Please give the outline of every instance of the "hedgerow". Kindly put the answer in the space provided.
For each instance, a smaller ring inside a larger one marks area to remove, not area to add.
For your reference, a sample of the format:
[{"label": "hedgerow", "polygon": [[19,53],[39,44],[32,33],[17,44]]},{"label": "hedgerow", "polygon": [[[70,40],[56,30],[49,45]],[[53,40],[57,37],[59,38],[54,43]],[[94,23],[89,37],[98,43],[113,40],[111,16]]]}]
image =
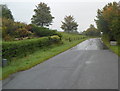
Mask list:
[{"label": "hedgerow", "polygon": [[2,45],[2,57],[11,61],[12,59],[12,58],[20,56],[26,56],[28,52],[29,53],[32,53],[37,50],[43,47],[44,47],[48,46],[54,43],[59,43],[57,42],[61,40],[60,39],[58,35],[57,38],[58,38],[57,41],[56,41],[52,41],[55,39],[56,40],[56,36],[54,39],[54,37],[50,38],[49,37],[45,37],[34,39],[23,40],[19,41],[7,42],[3,42]]},{"label": "hedgerow", "polygon": [[29,31],[30,31],[36,35],[36,36],[41,37],[49,36],[58,35],[60,37],[62,36],[56,31],[58,30],[51,30],[48,28],[43,27],[39,27],[33,24],[28,25],[30,26]]}]

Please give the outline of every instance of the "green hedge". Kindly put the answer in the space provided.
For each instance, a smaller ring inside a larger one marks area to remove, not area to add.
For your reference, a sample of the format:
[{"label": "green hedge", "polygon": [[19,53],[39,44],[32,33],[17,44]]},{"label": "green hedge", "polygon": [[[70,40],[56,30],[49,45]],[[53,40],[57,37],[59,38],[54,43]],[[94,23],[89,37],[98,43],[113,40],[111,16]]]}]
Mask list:
[{"label": "green hedge", "polygon": [[37,36],[42,37],[48,36],[59,35],[57,36],[61,37],[60,33],[57,32],[57,30],[51,30],[48,28],[43,27],[39,27],[33,24],[29,25],[32,27],[28,30],[32,32]]},{"label": "green hedge", "polygon": [[[41,48],[41,47],[45,47],[51,45],[53,43],[55,43],[55,41],[53,41],[48,37],[41,37],[43,38],[33,39],[23,40],[19,41],[7,42],[3,42],[2,45],[2,57],[6,59],[10,60],[15,57],[22,56],[28,55],[26,54],[28,53],[32,53],[37,50]],[[58,41],[60,41],[59,39]]]}]

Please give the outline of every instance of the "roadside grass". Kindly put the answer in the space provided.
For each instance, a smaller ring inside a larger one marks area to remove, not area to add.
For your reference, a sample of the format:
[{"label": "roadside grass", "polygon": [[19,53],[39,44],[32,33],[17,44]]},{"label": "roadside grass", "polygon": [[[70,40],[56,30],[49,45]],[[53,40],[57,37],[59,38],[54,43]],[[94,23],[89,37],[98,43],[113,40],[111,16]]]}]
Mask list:
[{"label": "roadside grass", "polygon": [[104,38],[102,38],[103,43],[111,50],[119,56],[120,56],[120,50],[119,52],[120,46],[120,45],[112,46],[110,44],[108,40]]},{"label": "roadside grass", "polygon": [[[52,57],[69,49],[81,42],[87,39],[88,39],[88,38],[82,35],[71,34],[63,33],[62,32],[63,37],[62,39],[63,43],[61,44],[55,44],[48,47],[43,47],[45,48],[40,49],[37,51],[24,57],[20,58],[14,58],[10,64],[9,65],[2,68],[2,77],[0,77],[2,79],[4,79],[8,77],[12,74],[16,72],[23,71],[28,69],[38,64],[39,64]],[[68,40],[68,38],[71,38],[71,41]]]}]

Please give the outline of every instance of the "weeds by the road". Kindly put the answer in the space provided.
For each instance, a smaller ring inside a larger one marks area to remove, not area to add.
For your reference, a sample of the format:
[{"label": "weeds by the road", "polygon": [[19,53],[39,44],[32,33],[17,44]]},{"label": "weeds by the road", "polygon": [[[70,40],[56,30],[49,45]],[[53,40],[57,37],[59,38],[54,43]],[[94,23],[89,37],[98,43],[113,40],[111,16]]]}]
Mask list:
[{"label": "weeds by the road", "polygon": [[119,52],[120,46],[120,45],[112,46],[111,46],[109,41],[107,39],[103,38],[102,39],[102,40],[107,47],[119,56],[120,56],[120,50]]}]

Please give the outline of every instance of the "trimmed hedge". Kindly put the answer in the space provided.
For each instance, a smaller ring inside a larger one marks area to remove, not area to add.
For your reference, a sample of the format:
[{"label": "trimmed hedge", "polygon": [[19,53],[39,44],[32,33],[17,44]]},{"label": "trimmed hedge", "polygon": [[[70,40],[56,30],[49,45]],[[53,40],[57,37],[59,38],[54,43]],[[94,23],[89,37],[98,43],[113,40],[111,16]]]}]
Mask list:
[{"label": "trimmed hedge", "polygon": [[[51,45],[52,43],[56,43],[56,42],[51,40],[54,40],[49,38],[50,37],[41,37],[43,38],[31,39],[18,41],[8,42],[3,42],[2,45],[2,57],[6,59],[10,60],[15,57],[22,56],[26,56],[28,52],[29,53],[32,53],[37,50],[41,48],[41,47],[45,47]],[[58,42],[59,41],[61,40],[56,41]]]},{"label": "trimmed hedge", "polygon": [[28,30],[30,31],[36,35],[37,36],[42,37],[49,36],[58,35],[60,37],[62,36],[56,31],[58,30],[51,30],[48,28],[43,27],[39,27],[33,24],[29,25],[32,27]]}]

